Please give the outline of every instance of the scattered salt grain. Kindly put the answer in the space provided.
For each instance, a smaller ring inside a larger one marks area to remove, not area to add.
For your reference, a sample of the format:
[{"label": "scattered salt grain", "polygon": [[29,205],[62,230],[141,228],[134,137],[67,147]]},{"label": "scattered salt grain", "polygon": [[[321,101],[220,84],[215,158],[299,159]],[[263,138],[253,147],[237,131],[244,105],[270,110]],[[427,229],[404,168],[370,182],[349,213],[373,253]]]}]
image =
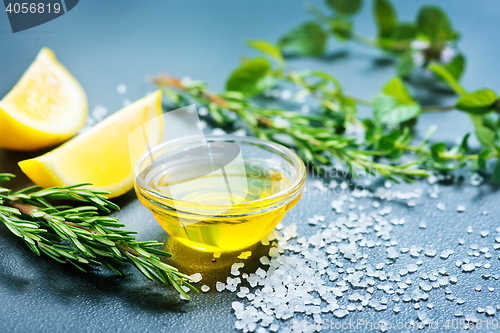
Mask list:
[{"label": "scattered salt grain", "polygon": [[202,285],[201,287],[201,291],[204,292],[208,292],[210,289],[210,287],[206,285]]},{"label": "scattered salt grain", "polygon": [[126,85],[122,84],[119,84],[117,87],[117,93],[120,94],[125,94],[127,92],[127,88]]},{"label": "scattered salt grain", "polygon": [[269,256],[274,258],[279,257],[279,252],[277,247],[271,247],[269,251]]},{"label": "scattered salt grain", "polygon": [[216,284],[216,289],[218,292],[222,292],[225,288],[227,286],[223,283],[219,281],[217,281]]},{"label": "scattered salt grain", "polygon": [[471,272],[475,270],[475,265],[471,263],[467,264],[463,264],[462,267],[463,272]]},{"label": "scattered salt grain", "polygon": [[202,280],[202,275],[200,273],[196,273],[194,274],[190,276],[189,276],[191,280],[195,283],[197,283]]},{"label": "scattered salt grain", "polygon": [[244,267],[244,263],[234,263],[231,267],[231,275],[238,276],[240,274],[239,269],[243,267]]},{"label": "scattered salt grain", "polygon": [[429,249],[425,251],[425,255],[429,257],[435,257],[436,255],[436,251],[434,250]]},{"label": "scattered salt grain", "polygon": [[445,250],[441,252],[440,257],[442,259],[447,259],[450,255],[454,253],[454,251],[452,250]]},{"label": "scattered salt grain", "polygon": [[266,265],[270,265],[270,261],[268,257],[267,256],[263,256],[259,259],[261,263],[261,264]]},{"label": "scattered salt grain", "polygon": [[245,260],[249,258],[252,254],[252,252],[250,251],[245,251],[243,252],[236,258],[240,259]]},{"label": "scattered salt grain", "polygon": [[336,318],[341,319],[347,316],[348,315],[348,311],[346,310],[339,309],[339,310],[334,311],[334,313],[333,313]]},{"label": "scattered salt grain", "polygon": [[457,212],[462,213],[460,212],[465,212],[466,208],[464,205],[459,205],[457,208]]},{"label": "scattered salt grain", "polygon": [[395,259],[399,257],[399,252],[393,247],[389,247],[387,250],[387,257],[390,259]]},{"label": "scattered salt grain", "polygon": [[486,314],[490,316],[491,316],[495,315],[496,311],[494,307],[492,306],[487,306],[486,309]]}]

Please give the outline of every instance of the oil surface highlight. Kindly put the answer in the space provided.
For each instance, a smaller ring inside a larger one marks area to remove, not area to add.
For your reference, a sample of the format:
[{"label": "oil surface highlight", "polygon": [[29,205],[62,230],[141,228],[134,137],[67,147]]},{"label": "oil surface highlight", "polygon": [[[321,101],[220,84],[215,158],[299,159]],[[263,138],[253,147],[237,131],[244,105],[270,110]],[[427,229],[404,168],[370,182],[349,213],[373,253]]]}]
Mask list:
[{"label": "oil surface highlight", "polygon": [[[234,251],[248,247],[258,242],[270,233],[283,217],[288,209],[296,203],[300,196],[296,198],[291,202],[268,209],[262,209],[280,201],[281,196],[273,196],[290,187],[290,181],[285,175],[259,162],[255,161],[245,161],[244,169],[233,168],[224,172],[214,172],[195,179],[179,176],[179,168],[174,166],[171,170],[164,167],[160,170],[151,170],[152,175],[148,184],[153,189],[167,197],[153,195],[145,191],[145,197],[138,195],[139,199],[150,209],[162,227],[172,236],[185,245],[204,251],[223,252]],[[156,205],[151,204],[150,200],[158,203],[169,209],[161,209]],[[207,211],[222,212],[212,217]],[[189,168],[201,167],[191,163]],[[190,171],[184,174],[191,175]]]}]

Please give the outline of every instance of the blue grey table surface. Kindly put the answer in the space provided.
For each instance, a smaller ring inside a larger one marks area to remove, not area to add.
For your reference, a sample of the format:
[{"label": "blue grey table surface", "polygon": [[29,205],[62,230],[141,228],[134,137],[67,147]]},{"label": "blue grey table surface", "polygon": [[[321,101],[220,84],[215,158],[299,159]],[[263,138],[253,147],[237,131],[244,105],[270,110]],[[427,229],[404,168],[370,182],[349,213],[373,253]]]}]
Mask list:
[{"label": "blue grey table surface", "polygon": [[[98,103],[112,111],[120,109],[125,99],[134,100],[155,89],[145,78],[163,71],[174,75],[207,81],[214,91],[221,89],[229,72],[238,65],[240,56],[256,54],[244,45],[245,39],[256,38],[276,41],[280,34],[308,18],[301,1],[278,0],[204,1],[95,1],[82,1],[70,12],[53,21],[24,32],[11,33],[5,12],[0,14],[0,96],[7,93],[43,46],[51,47],[86,90],[91,111]],[[213,282],[230,274],[228,266],[232,259],[221,260],[207,272],[203,272],[212,292],[193,295],[190,302],[181,301],[170,289],[148,281],[130,267],[126,278],[117,277],[104,270],[83,274],[44,257],[38,258],[0,225],[0,332],[128,331],[227,332],[234,330],[235,317],[230,303],[238,299],[234,293],[213,291]],[[484,320],[497,318],[476,313],[477,306],[500,305],[498,280],[481,278],[486,269],[482,267],[469,274],[463,274],[455,265],[455,259],[464,258],[491,264],[491,275],[499,273],[498,251],[492,249],[500,214],[496,189],[487,184],[472,186],[466,173],[464,181],[440,186],[439,199],[431,199],[427,193],[434,188],[425,181],[394,186],[390,190],[413,191],[418,188],[423,192],[413,208],[398,200],[390,203],[395,217],[405,217],[407,223],[392,230],[392,238],[402,247],[431,247],[439,253],[445,249],[455,250],[450,260],[424,257],[424,266],[429,272],[444,266],[448,273],[459,276],[459,283],[450,287],[455,298],[463,298],[467,302],[460,306],[446,299],[443,288],[429,292],[429,302],[434,303],[433,317],[444,322],[458,309]],[[406,20],[412,20],[419,6],[429,3],[441,5],[451,17],[454,26],[463,34],[458,47],[467,55],[467,68],[462,81],[467,89],[490,88],[500,92],[499,45],[498,41],[500,2],[492,0],[450,0],[446,1],[397,1],[399,16]],[[382,66],[376,60],[381,57],[378,51],[355,45],[330,41],[330,58],[291,60],[291,67],[325,70],[339,78],[349,93],[370,99],[394,73],[394,66]],[[129,228],[139,231],[139,238],[164,240],[167,236],[150,214],[136,199],[133,192],[115,200],[123,209],[115,214]],[[301,235],[312,235],[319,227],[308,226],[307,218],[315,214],[325,215],[328,222],[339,216],[330,207],[330,203],[338,197],[333,193],[314,196],[311,190],[284,219],[283,224],[295,222]],[[452,112],[423,115],[416,126],[420,133],[435,122],[440,128],[432,139],[452,142],[471,128],[465,114]],[[403,305],[403,311],[396,315],[390,309],[380,312],[368,309],[350,314],[347,319],[385,320],[390,322],[416,320],[416,312],[412,303]],[[31,183],[17,167],[17,161],[41,154],[13,152],[0,149],[0,171],[17,173],[13,186],[19,188]],[[173,250],[180,259],[177,264],[188,272],[196,272],[197,253]],[[368,35],[374,32],[370,4],[356,20],[356,29]],[[471,244],[489,248],[492,258],[468,256]],[[386,259],[385,250],[369,254],[368,263],[373,265]],[[401,268],[411,261],[409,255],[401,255],[393,267]],[[124,96],[117,93],[117,84],[125,84],[128,88]],[[453,96],[443,96],[437,102],[445,104],[453,100]],[[256,270],[257,264],[253,256],[246,268]],[[459,203],[467,207],[466,211],[458,215],[456,207]],[[443,211],[435,208],[439,201],[447,208]],[[419,228],[422,220],[427,221],[427,229]],[[465,245],[459,246],[457,240],[464,237]],[[290,321],[282,321],[281,326],[290,327]],[[486,230],[490,233],[485,238],[479,233]],[[482,286],[482,291],[474,291],[478,284]],[[258,246],[253,251],[266,251]],[[415,284],[420,278],[412,276]]]}]

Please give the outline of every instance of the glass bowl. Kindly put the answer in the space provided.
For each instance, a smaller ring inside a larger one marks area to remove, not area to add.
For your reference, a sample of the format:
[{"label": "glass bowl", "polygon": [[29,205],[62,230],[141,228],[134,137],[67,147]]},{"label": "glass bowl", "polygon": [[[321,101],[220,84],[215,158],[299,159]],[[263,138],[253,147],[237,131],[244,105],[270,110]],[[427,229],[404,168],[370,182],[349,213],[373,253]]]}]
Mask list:
[{"label": "glass bowl", "polygon": [[[159,223],[170,235],[183,244],[196,249],[209,252],[231,252],[247,248],[265,238],[283,218],[286,212],[294,206],[301,197],[306,177],[306,169],[303,162],[293,151],[281,145],[251,137],[226,136],[186,137],[165,142],[159,145],[138,159],[134,167],[134,187],[139,199],[153,214]],[[206,171],[206,158],[201,149],[209,151],[211,170]],[[221,168],[217,167],[216,159],[225,163]],[[234,146],[240,151],[235,158]],[[226,195],[220,194],[227,190]]]}]

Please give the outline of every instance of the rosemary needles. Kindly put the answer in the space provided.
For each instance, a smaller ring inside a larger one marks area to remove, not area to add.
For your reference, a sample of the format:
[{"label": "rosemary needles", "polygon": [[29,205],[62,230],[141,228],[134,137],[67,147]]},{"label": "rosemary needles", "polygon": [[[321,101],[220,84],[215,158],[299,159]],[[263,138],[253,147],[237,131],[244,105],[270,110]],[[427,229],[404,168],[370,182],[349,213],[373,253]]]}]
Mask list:
[{"label": "rosemary needles", "polygon": [[[118,206],[106,199],[107,192],[83,188],[87,183],[70,186],[42,189],[37,185],[16,192],[0,186],[0,221],[15,235],[23,239],[27,246],[37,255],[45,254],[58,262],[71,264],[84,272],[93,266],[106,266],[119,275],[125,275],[121,268],[127,262],[132,264],[150,280],[173,286],[181,294],[187,299],[190,298],[181,286],[187,286],[190,290],[198,291],[188,283],[189,277],[181,273],[175,268],[161,261],[160,256],[171,257],[171,254],[159,249],[163,244],[155,241],[136,241],[134,237],[135,232],[122,229],[125,225],[119,223],[117,218],[99,214],[99,210],[108,213],[112,210],[119,210]],[[54,206],[48,200],[70,200],[88,204],[85,206]],[[0,172],[0,182],[7,181],[15,175]]]}]

